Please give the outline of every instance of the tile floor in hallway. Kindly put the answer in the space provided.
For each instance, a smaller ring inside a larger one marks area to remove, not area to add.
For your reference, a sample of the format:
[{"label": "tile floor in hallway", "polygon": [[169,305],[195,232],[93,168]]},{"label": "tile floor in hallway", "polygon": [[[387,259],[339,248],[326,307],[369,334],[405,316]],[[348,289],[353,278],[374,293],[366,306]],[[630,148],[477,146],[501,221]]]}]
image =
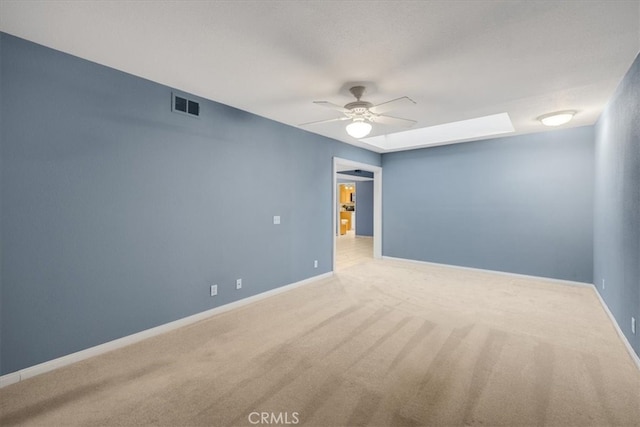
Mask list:
[{"label": "tile floor in hallway", "polygon": [[366,260],[373,259],[373,237],[356,236],[354,230],[350,230],[344,235],[338,235],[336,241],[336,270],[354,265]]}]

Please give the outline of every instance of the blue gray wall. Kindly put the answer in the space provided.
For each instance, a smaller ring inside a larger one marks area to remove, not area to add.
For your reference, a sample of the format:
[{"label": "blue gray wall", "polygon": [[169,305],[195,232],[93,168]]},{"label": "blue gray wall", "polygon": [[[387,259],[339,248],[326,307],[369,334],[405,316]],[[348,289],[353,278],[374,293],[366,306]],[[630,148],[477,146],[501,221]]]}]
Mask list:
[{"label": "blue gray wall", "polygon": [[356,210],[355,214],[356,218],[356,229],[355,231],[357,236],[373,236],[373,181],[356,181]]},{"label": "blue gray wall", "polygon": [[[606,107],[596,125],[595,201],[594,262],[594,283],[636,353],[640,356],[640,56],[638,56]],[[636,336],[631,333],[631,316],[636,318],[637,325]],[[602,280],[606,280],[604,290],[602,284]]]},{"label": "blue gray wall", "polygon": [[574,129],[480,141],[387,154],[383,154],[383,255],[418,260],[592,283],[593,219],[593,127],[583,127]]},{"label": "blue gray wall", "polygon": [[[68,55],[4,34],[0,34],[1,198],[1,345],[0,374],[8,373],[264,291],[330,271],[332,256],[332,156],[336,156],[380,166],[380,155],[278,123],[204,99],[200,99],[201,117],[197,119],[170,112],[171,88]],[[209,285],[219,284],[219,297],[209,297]],[[243,278],[243,289],[235,291],[235,278]],[[282,225],[272,225],[273,215],[281,215]],[[319,269],[312,268],[317,258]]]}]

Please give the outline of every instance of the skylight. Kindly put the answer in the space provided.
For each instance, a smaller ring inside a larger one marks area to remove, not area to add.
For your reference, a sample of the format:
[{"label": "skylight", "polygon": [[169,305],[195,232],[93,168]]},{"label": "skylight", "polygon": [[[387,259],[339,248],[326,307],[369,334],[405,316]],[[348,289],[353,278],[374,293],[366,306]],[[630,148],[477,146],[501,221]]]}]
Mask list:
[{"label": "skylight", "polygon": [[362,139],[361,141],[379,148],[385,151],[394,151],[448,144],[474,139],[478,139],[490,136],[514,132],[514,128],[507,112],[492,115],[416,129],[385,135],[376,136]]}]

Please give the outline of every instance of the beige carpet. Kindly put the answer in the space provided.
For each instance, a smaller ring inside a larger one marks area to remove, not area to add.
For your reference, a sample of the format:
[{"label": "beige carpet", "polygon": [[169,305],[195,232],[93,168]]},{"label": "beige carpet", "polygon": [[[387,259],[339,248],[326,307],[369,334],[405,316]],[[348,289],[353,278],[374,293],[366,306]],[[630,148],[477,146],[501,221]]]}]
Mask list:
[{"label": "beige carpet", "polygon": [[148,425],[183,426],[252,426],[263,411],[282,425],[347,426],[368,425],[406,426],[429,425],[538,425],[577,426],[640,425],[640,373],[633,363],[591,288],[555,284],[546,281],[393,261],[372,260],[340,270],[336,276],[92,359],[0,389],[0,425],[121,426]]}]

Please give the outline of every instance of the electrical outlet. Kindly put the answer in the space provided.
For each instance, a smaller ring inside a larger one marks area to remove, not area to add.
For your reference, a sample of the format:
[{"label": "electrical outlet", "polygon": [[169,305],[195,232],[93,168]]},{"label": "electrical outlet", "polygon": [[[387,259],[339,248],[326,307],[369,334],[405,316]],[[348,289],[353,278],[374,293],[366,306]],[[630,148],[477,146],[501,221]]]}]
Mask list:
[{"label": "electrical outlet", "polygon": [[210,296],[216,296],[218,291],[217,289],[217,285],[211,285],[210,290]]},{"label": "electrical outlet", "polygon": [[635,317],[631,317],[631,330],[633,335],[637,334],[636,333],[636,321]]},{"label": "electrical outlet", "polygon": [[236,282],[236,289],[241,289],[242,287],[242,279],[237,279]]},{"label": "electrical outlet", "polygon": [[605,280],[603,277],[602,282],[602,288],[604,291],[605,287]]},{"label": "electrical outlet", "polygon": [[314,268],[318,268],[318,260],[314,260]]}]

